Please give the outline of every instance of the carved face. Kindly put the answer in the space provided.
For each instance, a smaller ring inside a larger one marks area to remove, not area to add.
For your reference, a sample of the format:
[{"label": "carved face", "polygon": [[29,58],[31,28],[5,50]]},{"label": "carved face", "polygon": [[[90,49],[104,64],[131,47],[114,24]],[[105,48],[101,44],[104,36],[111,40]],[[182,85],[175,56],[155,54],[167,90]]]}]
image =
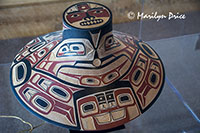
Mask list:
[{"label": "carved face", "polygon": [[70,25],[76,28],[84,29],[88,29],[102,26],[103,25],[107,22],[108,22],[110,18],[110,14],[108,9],[105,7],[99,4],[89,3],[83,2],[85,3],[80,3],[68,8],[65,12],[64,17],[65,21]]}]

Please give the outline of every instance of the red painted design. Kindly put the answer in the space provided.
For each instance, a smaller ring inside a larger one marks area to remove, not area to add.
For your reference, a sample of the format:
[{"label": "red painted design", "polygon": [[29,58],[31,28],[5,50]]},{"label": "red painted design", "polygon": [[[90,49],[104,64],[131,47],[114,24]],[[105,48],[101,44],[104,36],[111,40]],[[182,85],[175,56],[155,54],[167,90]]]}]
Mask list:
[{"label": "red painted design", "polygon": [[[97,97],[93,96],[90,96],[84,97],[79,100],[78,101],[78,105],[77,105],[80,117],[81,118],[83,118],[92,117],[92,118],[94,122],[95,128],[99,130],[103,130],[108,128],[112,128],[123,124],[129,121],[129,117],[127,107],[134,106],[136,106],[137,107],[133,94],[129,88],[116,88],[113,93],[114,94],[114,98],[115,100],[116,106],[111,108],[111,107],[106,108],[108,109],[102,110],[101,111],[100,106],[98,102]],[[97,118],[96,120],[96,116],[102,115],[108,112],[112,120],[113,119],[110,113],[113,111],[116,110],[121,110],[119,109],[124,109],[125,115],[124,113],[124,118],[120,118],[119,120],[113,120],[107,123],[101,124],[99,124]],[[96,112],[85,115],[82,114],[83,110],[81,107],[83,107],[84,104],[91,102],[90,103],[92,102],[96,104],[96,105],[95,109],[97,110]],[[126,105],[120,106],[120,105],[117,99],[118,96],[122,94],[129,94],[132,98],[132,103]],[[108,101],[106,100],[108,107]],[[95,95],[94,93],[93,95]],[[82,125],[82,122],[81,123]]]},{"label": "red painted design", "polygon": [[81,20],[85,18],[86,17],[86,13],[84,12],[77,12],[75,13],[71,13],[66,16],[67,18],[66,19],[71,23],[73,23]]}]

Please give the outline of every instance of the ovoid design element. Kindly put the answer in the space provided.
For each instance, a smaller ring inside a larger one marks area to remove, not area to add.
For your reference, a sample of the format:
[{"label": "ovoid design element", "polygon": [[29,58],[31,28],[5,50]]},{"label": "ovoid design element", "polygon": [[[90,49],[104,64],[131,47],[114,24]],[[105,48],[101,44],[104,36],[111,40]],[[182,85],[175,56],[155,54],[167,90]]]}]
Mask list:
[{"label": "ovoid design element", "polygon": [[63,30],[47,34],[36,38],[23,47],[16,56],[10,68],[10,78],[13,91],[20,102],[30,111],[46,121],[68,128],[78,130],[102,130],[112,128],[123,124],[130,121],[145,112],[154,102],[160,93],[164,83],[164,69],[161,60],[155,51],[149,45],[133,36],[123,33],[112,31],[112,16],[110,10],[103,5],[97,3],[87,2],[82,2],[71,6],[64,11],[63,18]]}]

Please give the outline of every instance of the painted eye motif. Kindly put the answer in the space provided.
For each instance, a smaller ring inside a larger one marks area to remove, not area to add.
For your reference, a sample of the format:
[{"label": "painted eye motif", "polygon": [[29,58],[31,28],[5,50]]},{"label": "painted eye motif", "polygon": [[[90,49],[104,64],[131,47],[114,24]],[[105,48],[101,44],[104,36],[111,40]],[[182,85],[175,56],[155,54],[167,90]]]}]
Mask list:
[{"label": "painted eye motif", "polygon": [[115,71],[114,71],[110,73],[105,75],[103,78],[103,82],[107,84],[115,80],[119,77],[119,73]]},{"label": "painted eye motif", "polygon": [[69,21],[71,23],[77,22],[80,21],[85,17],[86,17],[86,13],[84,12],[75,12],[77,13],[72,13],[66,14],[66,18],[68,22]]},{"label": "painted eye motif", "polygon": [[92,86],[96,86],[100,85],[100,79],[99,79],[96,77],[84,77],[84,75],[81,79],[81,84],[84,85]]},{"label": "painted eye motif", "polygon": [[28,71],[27,66],[24,62],[22,62],[18,63],[18,64],[14,66],[12,71],[13,75],[14,75],[16,76],[12,76],[13,83],[14,85],[18,85],[24,82],[26,78],[27,74]]},{"label": "painted eye motif", "polygon": [[68,101],[70,97],[70,95],[65,89],[58,86],[52,86],[49,91],[50,94],[59,99],[64,101]]},{"label": "painted eye motif", "polygon": [[42,49],[38,54],[39,57],[41,57],[46,53],[45,49]]},{"label": "painted eye motif", "polygon": [[113,44],[114,42],[114,41],[113,37],[110,37],[106,40],[106,44]]},{"label": "painted eye motif", "polygon": [[75,18],[80,16],[80,14],[75,14],[71,15],[71,18]]},{"label": "painted eye motif", "polygon": [[131,77],[132,77],[131,81],[136,85],[139,85],[140,84],[142,80],[144,75],[144,71],[140,68],[137,68],[133,73]]},{"label": "painted eye motif", "polygon": [[153,71],[151,72],[150,73],[148,80],[149,84],[154,87],[157,87],[158,83],[159,85],[159,81],[160,77],[159,74]]},{"label": "painted eye motif", "polygon": [[32,99],[32,104],[38,109],[43,112],[47,113],[51,110],[52,104],[45,98],[41,96],[38,95],[36,96]]},{"label": "painted eye motif", "polygon": [[70,50],[71,52],[84,53],[84,46],[80,44],[71,44],[70,46]]},{"label": "painted eye motif", "polygon": [[94,12],[94,13],[99,14],[103,13],[103,11],[101,10],[97,10],[95,11]]},{"label": "painted eye motif", "polygon": [[67,46],[63,46],[65,47],[62,47],[61,51],[64,52],[68,52],[69,50]]},{"label": "painted eye motif", "polygon": [[90,115],[98,112],[98,110],[97,105],[95,101],[92,101],[85,103],[81,105],[81,114],[84,116]]},{"label": "painted eye motif", "polygon": [[85,48],[83,44],[84,43],[67,43],[62,46],[61,47],[58,51],[57,56],[59,57],[74,56],[81,56],[85,55],[86,51],[85,52]]},{"label": "painted eye motif", "polygon": [[63,56],[67,55],[65,54],[69,52],[69,48],[68,48],[67,44],[64,44],[59,50],[57,54],[58,57]]},{"label": "painted eye motif", "polygon": [[134,103],[134,102],[131,95],[128,93],[123,93],[119,95],[118,94],[117,99],[119,106],[124,106],[129,105]]},{"label": "painted eye motif", "polygon": [[111,36],[107,38],[105,42],[106,46],[105,45],[106,49],[112,48],[111,47],[114,42],[113,36]]},{"label": "painted eye motif", "polygon": [[120,46],[118,45],[120,44],[115,41],[113,36],[111,35],[112,36],[108,36],[105,41],[105,50],[109,50],[118,46]]},{"label": "painted eye motif", "polygon": [[108,11],[102,8],[93,8],[95,9],[90,9],[88,12],[89,15],[97,17],[105,17],[103,18],[109,17],[109,15]]},{"label": "painted eye motif", "polygon": [[95,108],[95,104],[91,102],[90,104],[84,105],[83,106],[83,111],[85,112],[89,112],[94,110]]}]

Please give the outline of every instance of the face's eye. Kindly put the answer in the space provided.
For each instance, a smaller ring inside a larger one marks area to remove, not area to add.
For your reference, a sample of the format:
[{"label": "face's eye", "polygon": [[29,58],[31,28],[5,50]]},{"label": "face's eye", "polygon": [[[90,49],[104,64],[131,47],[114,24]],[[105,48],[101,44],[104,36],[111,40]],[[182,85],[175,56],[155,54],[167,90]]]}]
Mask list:
[{"label": "face's eye", "polygon": [[95,77],[85,77],[83,76],[80,81],[81,81],[81,84],[84,85],[92,86],[96,86],[100,85],[100,79],[99,79]]},{"label": "face's eye", "polygon": [[84,44],[82,43],[66,43],[62,46],[61,47],[58,51],[57,55],[58,57],[73,56],[81,56],[85,55],[86,51],[85,50]]},{"label": "face's eye", "polygon": [[85,55],[86,51],[85,52],[85,48],[83,44],[70,44],[69,47],[70,52],[73,56],[74,55],[78,56]]},{"label": "face's eye", "polygon": [[144,75],[144,71],[140,68],[137,68],[133,73],[131,77],[131,81],[136,85],[139,85],[140,84],[142,80]]},{"label": "face's eye", "polygon": [[113,37],[109,37],[106,41],[106,44],[110,45],[108,44],[113,44],[114,42],[114,41]]},{"label": "face's eye", "polygon": [[93,103],[89,103],[91,104],[87,104],[83,105],[83,111],[85,112],[89,112],[94,110],[95,108],[95,104]]},{"label": "face's eye", "polygon": [[98,110],[97,105],[95,101],[90,101],[86,103],[85,103],[80,106],[81,108],[80,107],[81,113],[83,116],[91,115],[98,112]]},{"label": "face's eye", "polygon": [[39,58],[40,57],[44,56],[46,52],[45,49],[42,49],[38,54]]},{"label": "face's eye", "polygon": [[59,50],[57,56],[61,57],[59,56],[65,56],[67,52],[68,53],[69,52],[69,48],[68,48],[67,44],[64,44]]},{"label": "face's eye", "polygon": [[13,67],[12,72],[13,73],[12,78],[14,85],[18,85],[24,82],[27,76],[27,70],[28,72],[27,65],[23,62],[21,62],[19,63]]},{"label": "face's eye", "polygon": [[94,8],[90,10],[89,9],[87,13],[91,16],[100,17],[109,17],[109,14],[107,10],[102,8]]},{"label": "face's eye", "polygon": [[68,90],[67,92],[64,88],[57,86],[53,85],[55,86],[53,86],[49,89],[49,93],[55,97],[56,98],[64,101],[68,101],[70,97],[70,93],[69,95]]},{"label": "face's eye", "polygon": [[67,46],[63,46],[65,47],[62,47],[61,51],[64,52],[68,52],[69,50]]},{"label": "face's eye", "polygon": [[107,38],[105,42],[105,45],[106,49],[112,48],[110,47],[113,45],[114,41],[113,36],[111,36]]},{"label": "face's eye", "polygon": [[107,84],[114,81],[119,77],[119,73],[117,71],[113,71],[113,72],[107,74],[103,77],[103,81],[106,85]]},{"label": "face's eye", "polygon": [[82,19],[86,17],[86,13],[84,12],[76,12],[78,13],[74,13],[66,14],[66,20],[70,22],[71,23],[77,22],[82,20]]},{"label": "face's eye", "polygon": [[128,93],[123,93],[119,95],[118,94],[117,99],[119,106],[124,106],[129,105],[134,103],[134,102],[131,95]]},{"label": "face's eye", "polygon": [[75,18],[80,16],[80,14],[75,14],[71,15],[71,18]]},{"label": "face's eye", "polygon": [[51,101],[49,101],[45,98],[41,96],[38,95],[34,97],[31,102],[32,102],[32,103],[35,107],[41,111],[46,113],[50,111],[52,107],[52,104],[49,102]]},{"label": "face's eye", "polygon": [[81,44],[71,44],[70,47],[69,47],[71,52],[84,52],[84,46]]},{"label": "face's eye", "polygon": [[99,14],[103,13],[103,11],[101,10],[97,10],[95,11],[94,12],[94,13]]},{"label": "face's eye", "polygon": [[159,81],[160,77],[159,74],[157,72],[151,71],[149,75],[148,80],[149,84],[153,87],[157,87],[159,83],[160,79]]},{"label": "face's eye", "polygon": [[118,46],[119,46],[119,43],[115,41],[113,36],[112,35],[108,37],[107,37],[105,41],[105,50],[109,50]]}]

